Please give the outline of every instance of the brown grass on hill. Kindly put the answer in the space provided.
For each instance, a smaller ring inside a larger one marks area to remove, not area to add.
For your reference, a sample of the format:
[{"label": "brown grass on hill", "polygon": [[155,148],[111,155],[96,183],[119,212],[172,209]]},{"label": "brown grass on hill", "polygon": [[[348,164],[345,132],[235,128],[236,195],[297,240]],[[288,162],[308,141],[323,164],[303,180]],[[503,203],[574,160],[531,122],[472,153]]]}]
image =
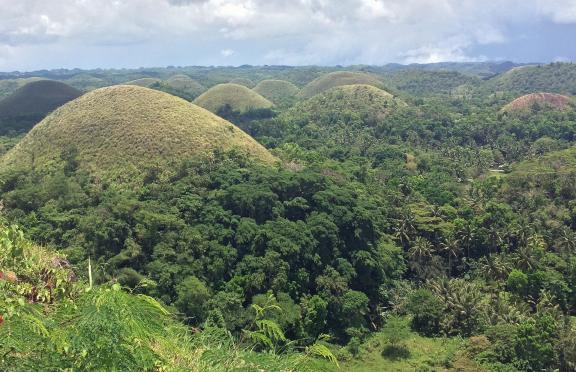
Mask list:
[{"label": "brown grass on hill", "polygon": [[504,107],[502,111],[508,112],[519,111],[529,109],[536,105],[557,109],[564,109],[568,107],[572,101],[571,98],[563,95],[551,93],[534,93],[522,96],[516,99]]},{"label": "brown grass on hill", "polygon": [[95,90],[59,108],[40,123],[16,146],[0,160],[0,168],[57,168],[63,165],[63,155],[72,150],[76,151],[79,168],[88,171],[93,175],[123,183],[138,183],[152,167],[163,174],[170,174],[180,162],[190,159],[208,159],[216,149],[224,151],[236,150],[259,162],[272,165],[276,160],[266,149],[237,127],[209,112],[184,100],[162,92],[135,86],[120,85]]}]

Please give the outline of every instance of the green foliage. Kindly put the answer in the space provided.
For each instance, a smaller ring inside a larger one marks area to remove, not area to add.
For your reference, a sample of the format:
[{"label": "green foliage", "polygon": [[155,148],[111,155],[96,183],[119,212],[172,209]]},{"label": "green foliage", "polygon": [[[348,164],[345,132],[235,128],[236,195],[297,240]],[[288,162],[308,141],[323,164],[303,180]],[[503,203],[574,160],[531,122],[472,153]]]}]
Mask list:
[{"label": "green foliage", "polygon": [[442,318],[444,307],[443,303],[429,290],[423,288],[415,291],[410,296],[407,308],[412,317],[411,323],[412,329],[424,335],[431,336],[439,334],[440,330],[440,325]]},{"label": "green foliage", "polygon": [[[122,117],[118,99],[106,101],[106,110],[86,110],[86,127],[76,128],[72,136],[28,137],[2,160],[23,161],[0,175],[0,208],[7,218],[22,225],[34,240],[63,248],[80,281],[67,280],[70,268],[39,264],[25,276],[0,265],[0,271],[18,276],[19,282],[0,280],[6,291],[6,323],[19,321],[22,338],[11,344],[31,354],[6,354],[13,358],[31,355],[48,367],[65,365],[66,353],[46,353],[53,339],[68,341],[67,332],[80,321],[97,321],[102,334],[101,356],[116,353],[105,346],[112,339],[133,340],[127,325],[118,325],[121,334],[109,330],[91,305],[97,292],[114,299],[103,316],[113,319],[112,310],[131,311],[109,283],[131,288],[125,296],[150,295],[188,323],[180,326],[166,313],[162,324],[185,338],[164,333],[154,338],[170,337],[181,345],[156,348],[143,341],[115,358],[126,365],[148,368],[219,370],[241,368],[271,370],[318,369],[338,354],[345,369],[408,370],[526,370],[532,366],[569,371],[574,365],[574,327],[571,318],[576,310],[576,195],[573,154],[576,132],[575,110],[544,110],[536,106],[518,116],[499,111],[523,90],[559,91],[564,83],[550,73],[563,72],[570,80],[570,64],[521,68],[484,82],[443,69],[484,77],[510,69],[513,64],[441,64],[432,66],[357,66],[350,69],[365,73],[330,75],[336,68],[297,67],[177,68],[128,71],[51,72],[86,88],[151,77],[153,88],[163,90],[171,77],[185,85],[197,81],[208,87],[235,79],[292,81],[301,86],[321,76],[313,85],[323,93],[301,102],[282,102],[278,116],[273,109],[238,111],[227,105],[217,111],[270,148],[280,160],[275,167],[261,166],[257,159],[276,160],[248,137],[228,149],[210,147],[239,138],[238,129],[228,124],[212,133],[214,116],[191,114],[189,104],[176,105],[173,97],[146,91],[137,110],[128,111],[132,124],[183,122],[192,132],[174,134],[158,123],[142,137],[120,130],[106,132],[107,141],[100,141],[94,118]],[[399,346],[390,345],[385,335],[393,325],[385,314],[398,314],[406,324],[414,330]],[[367,72],[397,80],[395,85],[419,97],[401,93],[402,100],[370,84],[380,85]],[[84,293],[71,283],[81,283],[90,262],[94,289]],[[515,87],[498,94],[486,89],[499,81]],[[101,172],[110,171],[132,181],[132,189]],[[76,310],[89,311],[66,324],[58,323]],[[163,112],[149,94],[159,97],[171,113]],[[368,85],[345,85],[361,76]],[[18,139],[7,138],[1,142],[11,148]],[[78,363],[88,363],[79,351],[75,351]],[[35,357],[34,349],[54,358]],[[60,138],[73,138],[75,143],[60,143]],[[51,336],[56,329],[63,330],[56,339]],[[50,278],[60,278],[56,288]],[[79,340],[81,346],[93,340]]]}]

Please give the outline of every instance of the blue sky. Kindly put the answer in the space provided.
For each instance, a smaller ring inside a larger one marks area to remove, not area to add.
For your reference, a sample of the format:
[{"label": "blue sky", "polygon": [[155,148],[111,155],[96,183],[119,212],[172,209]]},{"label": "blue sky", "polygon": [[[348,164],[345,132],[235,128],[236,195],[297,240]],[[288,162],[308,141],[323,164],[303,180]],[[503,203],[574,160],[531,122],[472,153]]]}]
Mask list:
[{"label": "blue sky", "polygon": [[267,0],[0,0],[0,71],[48,69],[52,68],[143,67],[175,65],[238,65],[243,64],[328,65],[404,63],[419,63],[453,61],[511,60],[521,62],[576,61],[576,0]]}]

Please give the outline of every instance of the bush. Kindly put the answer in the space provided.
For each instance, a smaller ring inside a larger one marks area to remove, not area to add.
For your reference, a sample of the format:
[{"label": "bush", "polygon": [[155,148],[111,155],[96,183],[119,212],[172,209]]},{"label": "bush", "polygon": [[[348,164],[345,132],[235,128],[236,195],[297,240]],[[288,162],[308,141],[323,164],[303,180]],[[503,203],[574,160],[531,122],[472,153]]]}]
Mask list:
[{"label": "bush", "polygon": [[426,289],[418,289],[410,296],[407,307],[408,312],[412,315],[411,328],[421,334],[427,336],[437,335],[440,330],[440,324],[442,316],[443,306],[439,299],[430,291]]}]

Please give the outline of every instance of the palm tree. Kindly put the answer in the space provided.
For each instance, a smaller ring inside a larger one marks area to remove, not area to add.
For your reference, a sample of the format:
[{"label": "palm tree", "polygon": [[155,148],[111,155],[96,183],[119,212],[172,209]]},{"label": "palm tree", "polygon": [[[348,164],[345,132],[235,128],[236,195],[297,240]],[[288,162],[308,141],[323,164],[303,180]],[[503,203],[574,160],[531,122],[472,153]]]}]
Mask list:
[{"label": "palm tree", "polygon": [[561,232],[560,236],[557,240],[556,247],[560,253],[568,255],[576,252],[576,235],[570,228],[564,227]]},{"label": "palm tree", "polygon": [[481,258],[478,262],[478,267],[481,272],[486,279],[490,281],[501,281],[505,280],[508,276],[511,270],[510,264],[504,259],[502,255],[495,255],[493,256],[485,256]]},{"label": "palm tree", "polygon": [[448,275],[450,276],[452,273],[452,259],[458,259],[462,253],[462,248],[459,240],[452,235],[449,235],[441,244],[441,248],[446,254],[448,258]]},{"label": "palm tree", "polygon": [[432,257],[434,250],[433,245],[426,239],[421,237],[417,237],[414,242],[412,246],[408,249],[408,255],[410,259],[410,265],[415,272],[421,277],[426,276],[426,267]]},{"label": "palm tree", "polygon": [[419,261],[423,260],[432,256],[434,249],[433,245],[426,239],[422,237],[417,237],[412,245],[408,251],[409,257],[414,260]]},{"label": "palm tree", "polygon": [[517,251],[515,257],[515,262],[516,266],[526,272],[532,270],[538,266],[538,259],[539,253],[544,251],[545,247],[545,243],[542,237],[533,235],[528,240],[528,244],[520,247]]},{"label": "palm tree", "polygon": [[413,214],[407,213],[402,216],[399,220],[399,224],[394,228],[395,232],[395,237],[400,241],[403,246],[407,246],[411,240],[411,238],[415,231],[415,220]]},{"label": "palm tree", "polygon": [[460,242],[462,246],[466,248],[466,257],[470,259],[470,249],[476,237],[476,232],[470,222],[468,222],[457,232],[456,237]]}]

